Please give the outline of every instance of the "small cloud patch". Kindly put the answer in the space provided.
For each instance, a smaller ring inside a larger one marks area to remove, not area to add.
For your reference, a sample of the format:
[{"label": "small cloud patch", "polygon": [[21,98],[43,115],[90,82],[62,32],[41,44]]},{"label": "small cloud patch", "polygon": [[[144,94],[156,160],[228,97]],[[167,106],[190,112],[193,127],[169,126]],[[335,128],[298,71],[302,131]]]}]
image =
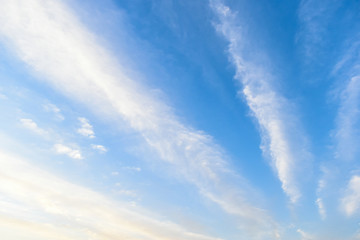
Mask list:
[{"label": "small cloud patch", "polygon": [[104,153],[108,151],[107,148],[106,148],[102,145],[91,144],[91,147],[94,149],[99,151],[100,153]]},{"label": "small cloud patch", "polygon": [[79,149],[73,149],[69,147],[62,144],[55,144],[54,147],[55,152],[58,154],[63,154],[69,156],[71,158],[81,160],[79,159],[83,159],[83,157]]},{"label": "small cloud patch", "polygon": [[93,130],[93,126],[89,123],[88,119],[80,117],[78,119],[80,122],[81,126],[77,131],[79,134],[89,138],[95,138],[95,134]]}]

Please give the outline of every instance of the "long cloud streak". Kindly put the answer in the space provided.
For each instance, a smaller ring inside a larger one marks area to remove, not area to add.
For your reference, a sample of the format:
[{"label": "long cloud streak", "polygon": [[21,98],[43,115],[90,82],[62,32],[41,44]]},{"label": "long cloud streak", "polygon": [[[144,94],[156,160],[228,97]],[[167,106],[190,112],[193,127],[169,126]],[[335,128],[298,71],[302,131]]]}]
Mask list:
[{"label": "long cloud streak", "polygon": [[245,198],[245,194],[250,194],[245,183],[238,183],[245,187],[240,190],[227,180],[230,172],[226,165],[222,151],[212,140],[209,136],[185,126],[179,122],[166,105],[150,96],[142,87],[124,74],[114,58],[103,48],[97,44],[94,36],[85,29],[67,7],[58,1],[29,0],[25,1],[10,1],[2,0],[0,14],[0,31],[9,47],[44,80],[69,97],[85,104],[97,113],[122,118],[133,129],[140,133],[145,140],[159,155],[162,159],[174,167],[178,173],[190,182],[197,186],[201,193],[218,204],[229,213],[239,216],[243,225],[252,225],[257,236],[264,234],[268,237],[277,235],[274,222],[263,211],[252,206]]},{"label": "long cloud streak", "polygon": [[229,42],[229,47],[228,51],[231,59],[236,68],[236,78],[242,84],[243,88],[240,92],[245,98],[248,105],[262,130],[263,151],[269,154],[271,158],[273,166],[282,184],[282,188],[290,198],[291,202],[296,202],[301,195],[296,177],[296,171],[309,160],[309,154],[306,149],[305,139],[299,130],[301,128],[299,122],[291,111],[291,105],[288,100],[283,97],[276,92],[271,84],[272,76],[262,67],[244,59],[243,56],[245,41],[241,33],[240,25],[235,24],[236,14],[232,13],[231,10],[220,1],[213,0],[210,5],[221,22],[217,25],[217,29]]}]

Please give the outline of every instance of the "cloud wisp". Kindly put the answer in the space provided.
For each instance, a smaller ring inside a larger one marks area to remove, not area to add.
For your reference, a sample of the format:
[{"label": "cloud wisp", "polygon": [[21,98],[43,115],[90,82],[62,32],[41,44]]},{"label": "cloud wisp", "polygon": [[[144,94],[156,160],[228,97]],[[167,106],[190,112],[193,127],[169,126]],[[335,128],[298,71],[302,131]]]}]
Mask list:
[{"label": "cloud wisp", "polygon": [[360,206],[360,176],[354,175],[351,179],[348,184],[345,196],[342,198],[341,203],[341,207],[345,213],[346,215],[350,216],[354,214],[359,212]]},{"label": "cloud wisp", "polygon": [[[124,74],[121,67],[110,53],[98,44],[94,35],[89,32],[77,19],[70,9],[59,1],[27,0],[18,2],[8,1],[2,1],[2,7],[0,11],[0,32],[4,41],[9,48],[16,52],[17,56],[32,68],[34,73],[47,83],[70,98],[84,104],[100,116],[111,117],[117,119],[121,118],[129,127],[138,133],[152,150],[156,152],[160,159],[168,165],[174,174],[185,179],[196,186],[201,194],[216,203],[227,212],[237,216],[244,232],[248,232],[247,225],[252,227],[251,233],[268,239],[274,239],[278,237],[277,226],[266,212],[253,206],[249,200],[253,191],[244,180],[234,175],[227,166],[226,157],[221,148],[215,144],[212,138],[204,133],[186,126],[180,122],[167,105],[151,96],[148,91]],[[289,181],[289,163],[284,160],[275,162],[279,167],[284,187],[295,198],[298,194]],[[284,146],[271,146],[276,149]],[[61,146],[62,152],[67,150]]]},{"label": "cloud wisp", "polygon": [[[329,78],[334,81],[329,93],[338,103],[338,107],[335,120],[335,126],[331,133],[333,144],[333,149],[334,158],[326,162],[327,169],[320,183],[317,193],[318,197],[316,201],[320,215],[325,219],[326,213],[324,202],[326,195],[330,192],[334,193],[347,189],[346,197],[342,196],[341,207],[346,215],[352,215],[355,210],[356,202],[358,197],[355,188],[357,184],[357,177],[353,176],[349,182],[348,177],[354,175],[354,171],[358,171],[359,166],[356,162],[360,155],[360,150],[358,142],[360,141],[360,36],[358,32],[359,26],[356,15],[348,12],[342,12],[340,8],[349,9],[355,7],[354,12],[358,12],[357,5],[348,5],[343,2],[330,0],[326,1],[312,0],[302,0],[299,5],[298,16],[300,23],[300,30],[298,33],[307,53],[307,57],[316,57],[326,53],[329,56],[336,55],[335,62],[331,59],[328,63],[324,62],[329,66],[333,66],[323,78]],[[333,41],[328,41],[333,38],[330,29],[338,27],[339,22],[344,30],[337,40]],[[329,47],[330,43],[332,50],[319,53],[319,49]],[[329,216],[332,210],[328,208]],[[310,64],[317,64],[315,60]]]},{"label": "cloud wisp", "polygon": [[271,165],[275,170],[285,192],[293,204],[300,198],[301,194],[299,186],[299,179],[297,178],[298,170],[303,166],[308,165],[310,155],[306,146],[306,140],[301,130],[301,125],[295,114],[291,109],[293,108],[291,103],[277,92],[272,85],[273,77],[265,67],[261,67],[262,65],[243,58],[244,48],[246,41],[241,33],[241,27],[236,20],[238,16],[220,1],[211,1],[211,6],[220,21],[216,26],[217,30],[222,34],[229,43],[228,51],[230,58],[236,69],[236,74],[235,78],[242,84],[242,88],[238,93],[245,97],[246,102],[259,125],[261,129],[262,141],[262,151],[271,157]]},{"label": "cloud wisp", "polygon": [[19,120],[23,127],[24,127],[39,135],[44,136],[45,136],[49,133],[47,131],[39,127],[36,122],[35,122],[31,119],[24,118]]},{"label": "cloud wisp", "polygon": [[102,145],[91,144],[92,149],[94,149],[100,152],[101,153],[106,153],[108,151],[107,148]]},{"label": "cloud wisp", "polygon": [[360,153],[360,151],[356,143],[360,141],[360,35],[356,35],[355,39],[349,39],[350,45],[341,56],[339,61],[335,65],[332,72],[332,75],[338,77],[340,84],[339,90],[340,94],[340,103],[336,120],[335,139],[337,143],[337,150],[336,154],[337,158],[348,161],[354,160]]},{"label": "cloud wisp", "polygon": [[301,236],[301,240],[313,240],[316,238],[314,237],[308,233],[303,231],[302,229],[297,229],[297,231]]},{"label": "cloud wisp", "polygon": [[323,202],[323,199],[319,197],[320,198],[317,198],[315,202],[318,208],[319,213],[322,219],[324,220],[326,217],[326,209]]},{"label": "cloud wisp", "polygon": [[338,143],[336,157],[345,160],[354,160],[356,156],[359,156],[360,151],[357,144],[360,140],[360,133],[359,135],[360,127],[360,113],[359,115],[360,107],[360,75],[351,78],[342,94],[341,106],[338,113],[337,122],[336,139]]},{"label": "cloud wisp", "polygon": [[323,46],[326,41],[325,34],[327,33],[329,21],[333,14],[336,10],[341,4],[341,2],[332,0],[323,1],[317,0],[301,0],[297,11],[299,22],[299,29],[297,35],[297,42],[302,44],[304,52],[306,57],[310,58],[314,57],[314,53],[317,53],[319,48]]},{"label": "cloud wisp", "polygon": [[[359,147],[355,143],[360,141],[360,116],[359,112],[360,106],[360,66],[359,68],[360,60],[360,36],[358,32],[359,26],[353,14],[336,15],[336,10],[342,7],[346,8],[346,4],[340,1],[328,0],[326,2],[317,0],[302,0],[299,5],[298,12],[298,16],[300,23],[300,28],[297,35],[302,36],[302,42],[307,50],[313,54],[321,55],[316,50],[320,45],[325,46],[329,46],[327,41],[331,37],[328,25],[335,27],[334,22],[341,22],[345,27],[346,35],[341,36],[339,40],[333,42],[337,44],[331,47],[338,46],[334,49],[343,49],[335,52],[338,57],[338,61],[334,63],[331,60],[329,66],[334,66],[329,72],[330,77],[335,79],[336,90],[332,88],[333,92],[339,93],[339,106],[336,119],[336,127],[333,134],[336,147],[335,154],[337,159],[349,161],[354,160],[360,153]],[[316,64],[314,60],[311,64]],[[331,57],[332,51],[329,52]]]},{"label": "cloud wisp", "polygon": [[48,112],[52,112],[58,120],[62,121],[66,118],[61,114],[61,111],[56,105],[49,103],[45,104],[43,104],[43,106],[44,110]]},{"label": "cloud wisp", "polygon": [[332,73],[335,75],[339,74],[341,82],[340,105],[337,113],[335,135],[334,135],[336,143],[336,151],[335,155],[337,160],[342,168],[342,172],[347,175],[344,176],[353,175],[347,184],[345,194],[341,200],[340,207],[347,216],[350,216],[359,213],[360,203],[360,177],[352,171],[359,171],[359,165],[355,162],[360,156],[359,141],[360,143],[360,40],[360,35],[357,35],[355,40],[352,41],[351,45],[335,66]]}]

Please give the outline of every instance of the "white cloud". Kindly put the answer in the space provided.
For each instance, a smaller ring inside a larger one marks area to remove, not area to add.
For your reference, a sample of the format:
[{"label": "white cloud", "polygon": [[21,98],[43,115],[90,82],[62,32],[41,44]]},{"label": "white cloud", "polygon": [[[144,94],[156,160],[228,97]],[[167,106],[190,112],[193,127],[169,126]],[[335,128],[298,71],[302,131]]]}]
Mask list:
[{"label": "white cloud", "polygon": [[107,148],[106,148],[102,145],[91,144],[91,147],[96,150],[97,150],[101,153],[103,153],[107,152]]},{"label": "white cloud", "polygon": [[25,119],[20,119],[21,124],[26,128],[30,130],[39,135],[40,135],[44,136],[48,134],[48,132],[43,129],[39,127],[38,126],[32,119],[28,119],[24,118]]},{"label": "white cloud", "polygon": [[45,104],[44,103],[43,107],[45,111],[54,113],[57,119],[61,120],[61,121],[65,119],[65,118],[61,113],[61,111],[56,105],[49,103]]},{"label": "white cloud", "polygon": [[307,233],[300,229],[297,229],[297,231],[301,236],[301,240],[315,240],[314,236],[313,236],[308,233]]},{"label": "white cloud", "polygon": [[58,154],[64,154],[70,157],[70,158],[77,159],[83,159],[83,157],[79,149],[73,149],[69,147],[62,144],[55,144],[54,147],[55,152]]},{"label": "white cloud", "polygon": [[326,217],[326,211],[322,198],[317,198],[316,201],[315,201],[318,208],[319,213],[322,219],[324,220]]},{"label": "white cloud", "polygon": [[[247,43],[241,33],[241,27],[237,19],[237,15],[231,12],[231,10],[220,1],[213,0],[210,4],[221,22],[216,26],[218,31],[229,41],[229,47],[228,51],[232,61],[236,68],[236,74],[235,78],[242,84],[243,88],[239,93],[243,95],[253,115],[256,119],[262,131],[262,150],[270,156],[272,164],[282,184],[283,191],[289,196],[291,202],[296,202],[301,195],[299,188],[299,183],[297,177],[298,171],[304,166],[308,165],[310,156],[309,152],[307,151],[306,140],[301,130],[301,125],[296,115],[293,111],[294,106],[286,99],[276,92],[272,84],[273,77],[262,64],[243,59],[244,48]],[[249,51],[248,46],[245,51]]]},{"label": "white cloud", "polygon": [[82,126],[78,129],[77,130],[78,133],[84,136],[91,138],[95,138],[95,134],[93,130],[93,127],[86,118],[79,117],[78,119],[81,125]]},{"label": "white cloud", "polygon": [[[126,239],[133,240],[137,239],[160,240],[219,240],[221,239],[190,232],[180,226],[169,221],[161,221],[154,218],[150,212],[139,209],[124,202],[114,201],[90,189],[68,182],[40,169],[35,167],[26,160],[0,150],[0,193],[2,197],[0,201],[0,231],[3,237],[7,235],[6,239],[57,239],[61,240],[76,239],[92,239],[96,240],[115,239]],[[5,230],[10,228],[12,231]]]},{"label": "white cloud", "polygon": [[[148,91],[124,74],[121,67],[109,52],[97,44],[96,37],[87,31],[66,6],[55,0],[50,1],[34,0],[23,1],[5,1],[0,9],[0,33],[7,39],[6,44],[12,48],[22,60],[30,66],[36,73],[58,90],[72,99],[87,105],[91,110],[103,117],[122,118],[126,124],[139,133],[147,144],[159,155],[161,160],[172,166],[169,175],[183,178],[197,187],[200,193],[212,200],[228,212],[237,216],[241,222],[251,223],[252,234],[260,235],[266,233],[265,239],[271,239],[276,237],[276,226],[267,213],[256,208],[248,202],[254,202],[252,190],[245,180],[238,177],[227,167],[226,156],[221,148],[215,144],[211,137],[182,124],[167,105],[151,96]],[[89,136],[94,135],[89,131]],[[291,186],[286,183],[285,187]]]},{"label": "white cloud", "polygon": [[315,202],[315,203],[318,208],[318,212],[322,220],[325,220],[327,216],[327,211],[324,202],[323,192],[327,189],[329,184],[328,183],[329,179],[333,177],[334,176],[328,167],[321,166],[320,168],[321,168],[322,175],[318,182],[316,190],[316,194],[317,198]]},{"label": "white cloud", "polygon": [[359,211],[360,205],[360,176],[354,175],[349,182],[347,187],[345,196],[342,198],[341,203],[341,207],[348,216],[352,215]]}]

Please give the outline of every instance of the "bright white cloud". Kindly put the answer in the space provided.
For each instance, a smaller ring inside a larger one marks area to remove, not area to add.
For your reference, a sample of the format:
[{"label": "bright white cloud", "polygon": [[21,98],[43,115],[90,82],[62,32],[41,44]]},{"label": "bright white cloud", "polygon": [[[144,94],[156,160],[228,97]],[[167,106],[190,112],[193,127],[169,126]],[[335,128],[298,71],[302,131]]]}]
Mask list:
[{"label": "bright white cloud", "polygon": [[107,147],[106,149],[103,145],[99,145],[91,144],[91,147],[96,150],[100,152],[100,153],[104,153],[107,152]]},{"label": "bright white cloud", "polygon": [[[0,33],[7,39],[6,44],[16,52],[19,57],[50,84],[68,97],[86,104],[89,108],[103,117],[109,116],[116,118],[121,117],[127,125],[140,134],[147,144],[159,155],[160,159],[172,166],[172,175],[183,178],[197,186],[200,193],[212,200],[228,212],[237,216],[242,224],[251,225],[252,230],[250,234],[261,236],[265,239],[277,239],[277,226],[267,213],[253,206],[247,198],[252,198],[252,190],[248,185],[245,180],[235,176],[227,166],[226,159],[222,149],[216,145],[210,136],[183,125],[172,112],[166,104],[154,98],[141,86],[125,75],[120,66],[109,52],[97,44],[94,36],[86,30],[66,6],[55,0],[48,1],[38,0],[3,1],[0,10]],[[275,163],[281,166],[281,177],[285,188],[295,192],[289,177],[290,162],[284,159]],[[60,152],[68,154],[74,150],[59,145]],[[93,136],[92,132],[88,131],[88,136]],[[249,231],[243,226],[244,232]],[[283,146],[273,146],[279,148]]]},{"label": "bright white cloud", "polygon": [[[92,239],[96,240],[115,239],[125,239],[134,240],[138,239],[155,240],[214,240],[219,239],[186,231],[183,227],[168,221],[159,221],[150,215],[148,210],[146,215],[143,210],[132,207],[123,202],[115,202],[87,188],[63,180],[28,163],[29,161],[0,150],[0,193],[2,197],[0,201],[0,230],[3,237],[7,235],[6,239],[59,239],[63,240],[74,239]],[[130,192],[123,192],[123,194],[130,194]],[[12,231],[5,230],[10,228]]]},{"label": "bright white cloud", "polygon": [[24,127],[30,130],[39,135],[45,136],[49,133],[45,130],[41,128],[31,119],[23,118],[25,119],[20,119],[20,121],[23,126]]},{"label": "bright white cloud", "polygon": [[93,126],[89,123],[88,119],[80,117],[78,119],[81,125],[82,126],[78,129],[77,130],[78,133],[84,136],[91,138],[95,138],[95,134],[93,130]]},{"label": "bright white cloud", "polygon": [[291,202],[296,202],[301,195],[298,180],[296,177],[298,171],[304,166],[308,165],[310,155],[306,148],[306,140],[301,131],[301,125],[295,114],[292,110],[294,107],[290,102],[275,91],[272,85],[273,77],[266,69],[267,68],[248,60],[243,59],[244,46],[246,41],[241,34],[241,27],[236,20],[238,16],[220,1],[215,0],[210,3],[221,22],[216,26],[218,31],[229,41],[229,47],[228,51],[232,61],[236,68],[236,78],[242,84],[243,88],[239,93],[243,95],[252,113],[256,119],[262,131],[262,150],[271,157],[272,164],[282,184],[282,188],[290,198]]},{"label": "bright white cloud", "polygon": [[69,156],[71,158],[81,160],[79,159],[83,159],[83,157],[80,151],[81,150],[71,148],[65,145],[61,144],[55,144],[54,147],[55,152],[58,154],[63,154]]},{"label": "bright white cloud", "polygon": [[360,207],[360,176],[354,175],[351,179],[348,184],[346,191],[346,195],[342,198],[341,203],[341,207],[348,216],[352,215],[358,212]]}]

